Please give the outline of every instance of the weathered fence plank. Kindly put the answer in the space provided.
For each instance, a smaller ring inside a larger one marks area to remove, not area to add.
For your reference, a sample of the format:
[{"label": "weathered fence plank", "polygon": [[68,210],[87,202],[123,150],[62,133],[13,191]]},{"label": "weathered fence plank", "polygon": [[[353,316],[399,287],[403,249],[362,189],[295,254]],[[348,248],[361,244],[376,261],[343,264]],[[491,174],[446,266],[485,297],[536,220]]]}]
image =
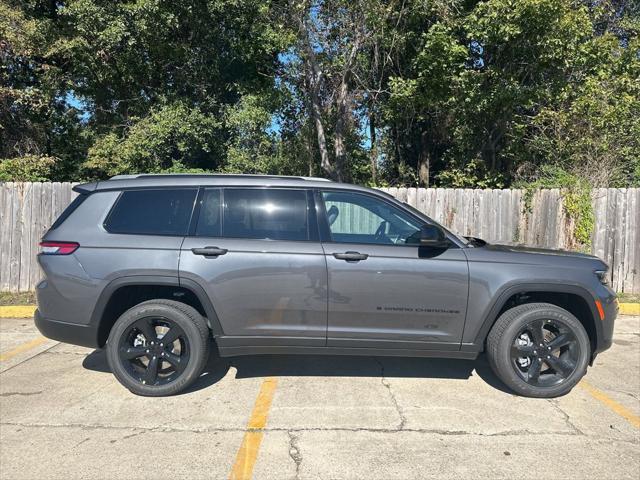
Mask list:
[{"label": "weathered fence plank", "polygon": [[[537,191],[525,206],[525,192],[521,190],[504,190],[387,188],[382,190],[409,204],[462,235],[476,236],[494,243],[516,243],[555,248],[568,248],[567,226],[568,222],[562,206],[562,193],[557,189]],[[73,183],[8,183],[0,183],[0,291],[32,290],[40,278],[40,271],[36,261],[36,255],[40,238],[76,194],[72,191]],[[593,204],[596,223],[592,236],[592,252],[609,264],[612,287],[618,291],[640,293],[640,189],[593,189]],[[374,232],[379,225],[361,210],[342,209],[337,225],[346,227],[352,222]]]},{"label": "weathered fence plank", "polygon": [[0,183],[0,291],[7,291],[10,287],[9,270],[7,266],[9,257],[9,248],[7,248],[11,232],[9,224],[10,213],[12,205],[10,198],[9,185],[6,183]]},{"label": "weathered fence plank", "polygon": [[10,184],[14,189],[15,194],[10,199],[12,203],[10,226],[9,264],[9,283],[15,288],[19,288],[20,264],[20,236],[21,230],[20,223],[20,219],[22,212],[24,188],[22,184],[18,183]]}]

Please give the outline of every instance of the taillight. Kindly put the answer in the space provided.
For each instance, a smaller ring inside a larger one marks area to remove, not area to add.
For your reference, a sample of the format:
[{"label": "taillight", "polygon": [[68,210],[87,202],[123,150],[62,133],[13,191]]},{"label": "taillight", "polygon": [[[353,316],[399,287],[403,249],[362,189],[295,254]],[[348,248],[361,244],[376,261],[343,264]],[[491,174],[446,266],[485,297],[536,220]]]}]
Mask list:
[{"label": "taillight", "polygon": [[80,245],[76,242],[58,242],[44,241],[39,244],[41,248],[41,253],[47,255],[68,255],[72,253],[77,250]]}]

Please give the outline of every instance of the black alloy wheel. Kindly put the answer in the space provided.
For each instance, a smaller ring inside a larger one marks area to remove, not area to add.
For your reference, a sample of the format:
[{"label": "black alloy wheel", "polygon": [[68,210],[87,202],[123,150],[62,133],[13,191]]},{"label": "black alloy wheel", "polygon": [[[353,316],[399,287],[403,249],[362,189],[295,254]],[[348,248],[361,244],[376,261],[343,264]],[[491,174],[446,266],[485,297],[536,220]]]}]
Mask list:
[{"label": "black alloy wheel", "polygon": [[119,382],[135,394],[146,396],[163,396],[176,394],[189,387],[200,376],[208,359],[211,340],[210,332],[206,321],[193,307],[174,300],[156,299],[143,302],[129,309],[118,318],[110,332],[106,347],[108,364]]},{"label": "black alloy wheel", "polygon": [[577,367],[580,354],[578,341],[569,327],[556,320],[546,319],[537,319],[530,322],[518,332],[511,348],[511,360],[516,373],[525,381],[532,386],[545,387],[556,385],[564,381],[571,376]]},{"label": "black alloy wheel", "polygon": [[[503,383],[513,391],[521,395],[538,398],[554,398],[568,393],[579,381],[585,375],[591,354],[591,342],[583,323],[570,312],[557,305],[542,302],[522,304],[511,308],[502,313],[493,326],[486,340],[486,351],[490,366]],[[589,317],[582,320],[589,321]]]},{"label": "black alloy wheel", "polygon": [[189,360],[189,342],[185,333],[175,322],[163,317],[143,317],[132,324],[121,338],[119,349],[119,357],[126,371],[134,379],[144,385],[161,385],[170,383],[180,376]]}]

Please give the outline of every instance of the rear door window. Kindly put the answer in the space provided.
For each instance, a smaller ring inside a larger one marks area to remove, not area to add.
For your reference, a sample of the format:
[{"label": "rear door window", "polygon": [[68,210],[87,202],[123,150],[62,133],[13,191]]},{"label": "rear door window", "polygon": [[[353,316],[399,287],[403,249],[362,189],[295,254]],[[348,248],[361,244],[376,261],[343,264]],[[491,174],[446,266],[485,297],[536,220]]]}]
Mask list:
[{"label": "rear door window", "polygon": [[202,197],[196,229],[196,236],[218,237],[221,236],[222,226],[222,214],[221,189],[205,189]]},{"label": "rear door window", "polygon": [[159,189],[155,190],[129,190],[122,193],[104,225],[107,231],[111,233],[161,235],[172,235],[179,236],[186,235],[197,191],[196,189]]},{"label": "rear door window", "polygon": [[233,238],[264,239],[302,241],[309,239],[308,205],[306,190],[266,189],[225,189],[224,194],[224,205],[223,236]]}]

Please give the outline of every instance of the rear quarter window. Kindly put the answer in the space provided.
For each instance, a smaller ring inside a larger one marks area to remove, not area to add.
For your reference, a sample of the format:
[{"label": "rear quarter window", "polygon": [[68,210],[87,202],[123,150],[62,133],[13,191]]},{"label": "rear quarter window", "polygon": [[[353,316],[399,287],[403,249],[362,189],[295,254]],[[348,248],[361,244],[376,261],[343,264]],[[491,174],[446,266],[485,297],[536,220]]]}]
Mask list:
[{"label": "rear quarter window", "polygon": [[187,234],[190,219],[197,191],[196,189],[159,189],[155,190],[135,190],[123,191],[115,204],[104,225],[105,229],[111,233],[127,234],[168,235],[182,236]]},{"label": "rear quarter window", "polygon": [[54,230],[64,223],[64,222],[89,196],[84,194],[79,194],[65,209],[52,225],[49,230]]}]

